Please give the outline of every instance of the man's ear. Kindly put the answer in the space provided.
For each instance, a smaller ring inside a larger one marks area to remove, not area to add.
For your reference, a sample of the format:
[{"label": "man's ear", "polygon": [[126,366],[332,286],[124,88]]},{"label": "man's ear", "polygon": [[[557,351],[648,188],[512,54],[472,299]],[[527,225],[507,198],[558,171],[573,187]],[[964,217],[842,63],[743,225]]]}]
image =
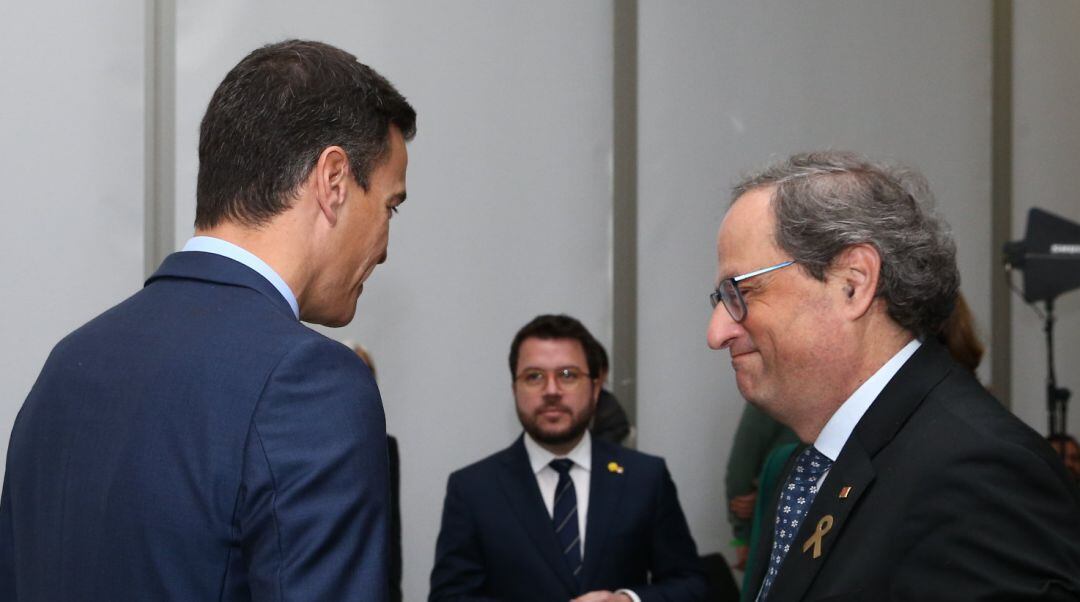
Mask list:
[{"label": "man's ear", "polygon": [[864,243],[847,247],[834,261],[831,272],[841,290],[841,301],[844,305],[846,314],[853,318],[859,318],[869,310],[877,296],[877,289],[880,276],[881,259],[879,254],[874,246]]},{"label": "man's ear", "polygon": [[348,181],[351,176],[348,157],[344,149],[338,146],[330,146],[322,151],[310,177],[314,179],[312,183],[316,201],[321,212],[332,226],[336,224],[348,193]]}]

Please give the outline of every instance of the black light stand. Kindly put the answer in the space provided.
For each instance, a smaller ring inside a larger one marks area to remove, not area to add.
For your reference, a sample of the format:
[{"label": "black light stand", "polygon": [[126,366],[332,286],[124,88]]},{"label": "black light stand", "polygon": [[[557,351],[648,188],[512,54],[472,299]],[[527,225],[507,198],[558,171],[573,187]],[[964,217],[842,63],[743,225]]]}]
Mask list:
[{"label": "black light stand", "polygon": [[1046,335],[1048,366],[1048,373],[1046,383],[1049,423],[1049,435],[1065,434],[1067,427],[1067,406],[1071,393],[1070,389],[1057,387],[1054,363],[1053,330],[1055,321],[1054,312],[1054,298],[1045,299],[1046,310],[1044,331]]},{"label": "black light stand", "polygon": [[[1057,296],[1080,287],[1080,224],[1038,208],[1029,210],[1026,234],[1023,240],[1006,243],[1004,249],[1006,271],[1009,284],[1043,319],[1046,338],[1048,367],[1046,385],[1049,431],[1050,436],[1066,434],[1067,404],[1072,392],[1057,385],[1054,363],[1053,330],[1055,321],[1054,303]],[[1024,289],[1020,291],[1012,284],[1011,271],[1014,267],[1024,271]],[[1045,314],[1034,304],[1042,300],[1045,305]]]}]

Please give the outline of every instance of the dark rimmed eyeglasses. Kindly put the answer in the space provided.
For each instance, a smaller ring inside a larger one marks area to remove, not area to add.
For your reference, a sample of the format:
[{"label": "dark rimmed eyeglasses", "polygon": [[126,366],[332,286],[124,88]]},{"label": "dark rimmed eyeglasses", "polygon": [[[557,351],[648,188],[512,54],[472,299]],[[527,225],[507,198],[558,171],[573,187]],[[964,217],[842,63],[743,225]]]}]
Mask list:
[{"label": "dark rimmed eyeglasses", "polygon": [[735,322],[740,322],[746,317],[747,311],[746,303],[739,289],[738,283],[757,276],[792,265],[796,261],[790,260],[771,266],[722,280],[716,290],[709,295],[711,305],[714,309],[721,303]]}]

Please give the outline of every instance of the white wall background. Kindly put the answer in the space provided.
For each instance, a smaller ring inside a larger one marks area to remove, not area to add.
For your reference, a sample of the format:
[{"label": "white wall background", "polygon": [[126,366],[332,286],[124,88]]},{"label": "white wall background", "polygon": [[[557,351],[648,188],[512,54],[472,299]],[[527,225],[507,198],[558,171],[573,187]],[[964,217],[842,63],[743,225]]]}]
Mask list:
[{"label": "white wall background", "polygon": [[58,0],[35,3],[0,2],[0,83],[0,177],[4,219],[0,221],[0,272],[4,282],[0,300],[0,421],[0,458],[6,458],[9,435],[15,416],[53,345],[64,335],[142,286],[143,246],[144,16],[140,5],[116,0],[90,4]]},{"label": "white wall background", "polygon": [[[391,432],[401,439],[406,600],[425,598],[446,476],[450,471],[505,446],[517,432],[505,363],[510,337],[537,312],[566,311],[583,319],[606,344],[611,341],[612,2],[568,3],[330,1],[315,11],[285,1],[217,3],[195,0],[176,4],[176,241],[179,246],[192,234],[198,122],[210,95],[227,70],[256,45],[289,37],[317,38],[344,47],[384,74],[413,102],[419,113],[419,134],[410,147],[409,200],[393,223],[390,259],[372,278],[353,325],[329,334],[361,341],[375,354]],[[908,163],[925,171],[958,240],[965,293],[988,337],[990,275],[999,263],[990,242],[990,2],[822,0],[809,9],[797,2],[641,2],[639,17],[639,448],[667,456],[700,549],[729,551],[721,480],[741,403],[725,356],[705,348],[706,298],[715,274],[714,237],[736,174],[794,151],[819,147],[845,147]],[[0,227],[0,260],[5,281],[0,359],[0,454],[4,454],[12,421],[51,346],[64,334],[142,285],[144,18],[141,5],[115,2],[90,8],[69,0],[33,4],[0,3],[0,78],[6,89],[0,100],[0,169],[8,218]],[[1073,4],[1016,3],[1014,235],[1022,236],[1027,206],[1038,205],[1080,221],[1072,175],[1080,149],[1080,44],[1073,32],[1080,10]],[[1018,413],[1038,430],[1045,430],[1042,395],[1043,353],[1040,325],[1024,306],[1014,305],[1013,395]],[[1080,292],[1059,302],[1058,367],[1060,383],[1080,392],[1075,376],[1080,345]]]}]

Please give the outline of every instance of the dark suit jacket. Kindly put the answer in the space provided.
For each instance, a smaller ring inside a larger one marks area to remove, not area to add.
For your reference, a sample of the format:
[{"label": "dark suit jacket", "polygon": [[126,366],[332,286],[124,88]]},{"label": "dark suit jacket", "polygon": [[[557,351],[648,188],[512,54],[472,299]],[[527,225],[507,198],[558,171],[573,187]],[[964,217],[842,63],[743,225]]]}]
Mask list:
[{"label": "dark suit jacket", "polygon": [[386,595],[387,444],[381,398],[368,370],[352,351],[298,323],[282,296],[256,272],[230,259],[208,253],[186,252],[170,255],[143,290],[69,335],[55,347],[21,410],[12,433],[0,512],[0,599],[5,601],[292,600],[384,600]]},{"label": "dark suit jacket", "polygon": [[[1046,441],[1011,414],[935,342],[926,342],[903,366],[863,416],[834,463],[773,583],[768,601],[809,600],[1002,600],[1080,600],[1080,495]],[[760,588],[772,543],[777,491],[773,492],[750,582],[754,593]],[[834,524],[821,538],[821,556],[813,558],[813,548],[802,550],[825,516],[831,516]],[[839,498],[843,487],[851,487],[846,499]]]},{"label": "dark suit jacket", "polygon": [[[703,600],[705,583],[697,552],[664,460],[594,439],[582,578],[583,587],[579,589],[564,560],[521,437],[511,447],[450,475],[432,575],[430,601],[455,601],[564,602],[590,590],[632,588],[644,602]],[[611,461],[623,468],[622,474],[608,469]]]}]

